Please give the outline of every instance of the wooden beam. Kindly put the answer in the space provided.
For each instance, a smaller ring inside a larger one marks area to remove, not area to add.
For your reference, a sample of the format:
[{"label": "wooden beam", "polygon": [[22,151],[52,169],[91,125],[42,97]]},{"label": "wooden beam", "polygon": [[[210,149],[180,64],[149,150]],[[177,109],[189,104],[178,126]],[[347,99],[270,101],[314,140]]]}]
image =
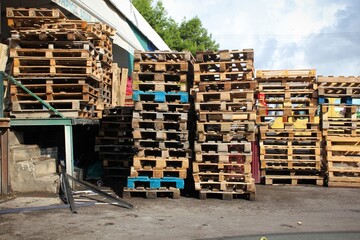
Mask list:
[{"label": "wooden beam", "polygon": [[119,96],[119,106],[125,106],[126,95],[126,91],[128,78],[128,69],[126,68],[122,68],[121,71],[120,89]]},{"label": "wooden beam", "polygon": [[6,67],[6,65],[8,58],[8,46],[4,44],[1,44],[0,42],[0,71],[5,71]]}]

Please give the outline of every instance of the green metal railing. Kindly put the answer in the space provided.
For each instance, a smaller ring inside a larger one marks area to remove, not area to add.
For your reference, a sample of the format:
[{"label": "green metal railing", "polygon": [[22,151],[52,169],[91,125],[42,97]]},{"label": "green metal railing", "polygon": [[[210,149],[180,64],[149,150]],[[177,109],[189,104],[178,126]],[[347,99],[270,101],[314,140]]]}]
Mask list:
[{"label": "green metal railing", "polygon": [[3,114],[4,110],[3,107],[4,91],[3,92],[4,84],[4,78],[8,79],[9,80],[21,88],[37,100],[46,107],[46,108],[62,118],[66,118],[65,116],[61,114],[58,110],[52,107],[51,105],[40,98],[35,94],[19,82],[11,76],[6,73],[2,71],[0,71],[0,100],[1,104],[0,109],[0,115],[1,119],[4,115]]}]

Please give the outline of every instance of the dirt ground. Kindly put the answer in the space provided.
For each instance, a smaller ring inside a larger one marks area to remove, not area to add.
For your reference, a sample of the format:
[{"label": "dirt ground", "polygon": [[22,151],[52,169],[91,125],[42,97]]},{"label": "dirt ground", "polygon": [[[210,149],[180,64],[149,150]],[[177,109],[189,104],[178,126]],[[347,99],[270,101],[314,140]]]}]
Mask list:
[{"label": "dirt ground", "polygon": [[[331,188],[312,186],[269,186],[257,185],[257,201],[249,201],[242,199],[237,199],[230,201],[215,199],[200,200],[195,198],[182,197],[178,199],[161,198],[155,199],[134,198],[127,200],[136,207],[130,210],[111,205],[101,205],[80,208],[77,214],[72,214],[69,209],[63,209],[0,215],[0,239],[77,239],[81,240],[98,239],[239,239],[260,239],[261,235],[269,239],[289,239],[285,234],[282,238],[270,235],[276,233],[286,234],[315,232],[353,232],[348,235],[340,235],[332,239],[360,239],[360,189]],[[23,196],[8,200],[1,198],[0,209],[37,205],[38,206],[59,203],[59,199],[54,197],[36,197]],[[326,239],[312,236],[306,239]],[[241,236],[259,235],[245,238]],[[291,237],[290,239],[300,239]]]}]

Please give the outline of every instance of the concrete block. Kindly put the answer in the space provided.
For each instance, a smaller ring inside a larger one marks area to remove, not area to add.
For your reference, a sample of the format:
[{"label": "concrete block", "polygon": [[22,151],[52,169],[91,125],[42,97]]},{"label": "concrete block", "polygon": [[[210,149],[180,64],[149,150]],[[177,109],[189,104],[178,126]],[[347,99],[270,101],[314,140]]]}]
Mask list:
[{"label": "concrete block", "polygon": [[56,160],[56,159],[45,157],[42,157],[34,159],[32,161],[34,165],[34,176],[37,177],[42,177],[48,175],[57,173]]},{"label": "concrete block", "polygon": [[10,157],[11,155],[10,161],[14,163],[21,161],[25,161],[30,160],[34,158],[37,158],[41,156],[41,151],[38,145],[14,145],[16,146],[12,146],[10,150]]}]

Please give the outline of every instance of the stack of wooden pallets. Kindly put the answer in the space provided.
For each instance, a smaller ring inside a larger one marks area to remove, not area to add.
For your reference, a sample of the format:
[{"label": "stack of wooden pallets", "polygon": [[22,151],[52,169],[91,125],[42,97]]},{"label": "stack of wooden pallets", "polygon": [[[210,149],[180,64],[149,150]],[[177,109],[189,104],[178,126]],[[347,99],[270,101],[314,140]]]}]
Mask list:
[{"label": "stack of wooden pallets", "polygon": [[327,180],[328,186],[351,187],[360,187],[360,77],[332,77],[318,76],[318,87],[319,103],[321,107],[322,127],[325,142],[324,157],[324,163],[327,167]]},{"label": "stack of wooden pallets", "polygon": [[95,151],[98,152],[99,159],[102,163],[104,171],[104,178],[109,178],[113,179],[115,178],[126,179],[130,172],[130,167],[132,164],[132,160],[135,153],[134,148],[132,130],[132,121],[133,107],[115,107],[104,111],[105,113],[102,119],[101,119],[99,132],[95,142]]},{"label": "stack of wooden pallets", "polygon": [[[7,8],[6,12],[9,26],[12,30],[10,56],[14,60],[12,75],[23,85],[42,99],[61,112],[65,117],[82,117],[87,118],[100,117],[102,110],[111,104],[112,64],[112,45],[109,36],[114,35],[114,30],[105,24],[95,23],[90,23],[80,20],[69,20],[59,9],[15,8]],[[13,85],[11,89],[12,113],[15,117],[48,117],[53,114],[43,108],[41,104],[20,87]]]},{"label": "stack of wooden pallets", "polygon": [[135,196],[137,194],[144,194],[149,198],[153,198],[160,194],[167,194],[174,198],[180,197],[180,189],[184,188],[184,180],[187,175],[187,171],[191,154],[189,139],[188,122],[188,114],[190,107],[189,101],[188,86],[192,78],[188,74],[192,72],[191,54],[186,52],[144,52],[136,51],[134,57],[135,57],[133,78],[133,99],[135,103],[135,109],[133,113],[133,129],[134,145],[138,152],[133,159],[133,164],[127,186],[124,190],[124,194]]},{"label": "stack of wooden pallets", "polygon": [[251,171],[252,151],[251,142],[255,140],[255,122],[256,114],[254,108],[254,91],[257,83],[253,80],[253,59],[254,53],[252,49],[216,51],[197,52],[194,68],[194,87],[192,91],[194,98],[197,116],[196,131],[197,139],[194,146],[195,158],[193,165],[193,176],[195,184],[195,190],[199,190],[199,198],[204,199],[211,195],[219,195],[224,199],[232,199],[238,196],[246,196],[250,199],[255,199],[255,186]]},{"label": "stack of wooden pallets", "polygon": [[258,70],[256,74],[258,85],[258,93],[257,122],[260,127],[260,152],[261,174],[265,179],[265,184],[290,184],[295,185],[299,183],[310,183],[319,185],[323,185],[323,178],[321,175],[321,141],[322,135],[320,129],[319,118],[317,115],[317,100],[316,91],[317,87],[315,75],[316,75],[316,70]]}]

